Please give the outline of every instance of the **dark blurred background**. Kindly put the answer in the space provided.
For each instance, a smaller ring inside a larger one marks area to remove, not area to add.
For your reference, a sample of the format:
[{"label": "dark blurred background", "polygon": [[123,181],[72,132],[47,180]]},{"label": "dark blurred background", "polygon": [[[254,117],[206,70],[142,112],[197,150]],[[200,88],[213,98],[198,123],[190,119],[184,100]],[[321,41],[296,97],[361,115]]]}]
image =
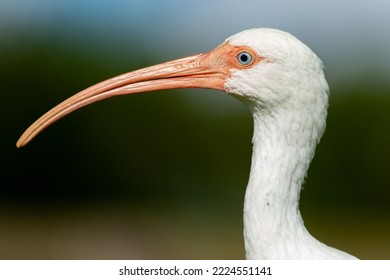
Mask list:
[{"label": "dark blurred background", "polygon": [[274,27],[290,32],[310,46],[324,61],[331,92],[327,131],[318,148],[302,193],[301,210],[308,230],[321,241],[365,259],[390,259],[390,69],[389,2],[376,0],[365,3],[332,0],[321,3],[309,1],[194,1],[96,1],[2,0],[0,4],[0,86],[1,90],[0,187],[0,259],[243,259],[242,212],[244,194],[250,168],[252,123],[250,112],[238,101],[217,91],[197,90],[177,90],[114,98],[89,106],[66,117],[47,129],[25,148],[17,150],[15,143],[23,131],[37,118],[64,99],[92,84],[121,73],[214,48],[230,35],[250,27]]}]

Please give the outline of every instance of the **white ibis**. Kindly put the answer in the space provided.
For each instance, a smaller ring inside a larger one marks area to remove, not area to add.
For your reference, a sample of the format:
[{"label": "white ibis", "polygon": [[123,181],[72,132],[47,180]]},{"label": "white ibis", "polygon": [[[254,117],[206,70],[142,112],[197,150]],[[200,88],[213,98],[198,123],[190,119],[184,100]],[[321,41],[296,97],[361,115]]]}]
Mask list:
[{"label": "white ibis", "polygon": [[91,103],[114,96],[155,90],[181,88],[207,88],[219,90],[238,98],[250,109],[254,119],[253,151],[249,182],[246,191],[244,207],[244,231],[246,259],[356,259],[353,256],[328,246],[315,239],[306,229],[299,210],[299,200],[301,187],[316,147],[325,129],[329,93],[323,70],[323,63],[309,48],[293,36],[285,32],[273,29],[250,29],[232,36],[221,45],[212,51],[160,64],[120,75],[87,88],[64,101],[43,115],[27,129],[17,142],[17,147],[22,147],[48,126],[69,113]]}]

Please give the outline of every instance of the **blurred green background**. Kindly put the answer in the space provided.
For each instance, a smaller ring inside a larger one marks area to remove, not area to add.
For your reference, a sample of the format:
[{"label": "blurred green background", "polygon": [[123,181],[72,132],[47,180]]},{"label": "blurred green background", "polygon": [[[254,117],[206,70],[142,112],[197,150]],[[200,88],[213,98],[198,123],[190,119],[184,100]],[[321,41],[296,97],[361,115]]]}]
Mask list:
[{"label": "blurred green background", "polygon": [[24,149],[16,149],[15,143],[23,131],[37,118],[64,99],[92,84],[121,73],[214,48],[230,35],[250,27],[272,27],[291,32],[311,47],[324,61],[331,92],[327,131],[318,148],[302,193],[301,210],[308,230],[319,240],[364,259],[390,259],[390,69],[389,48],[390,4],[385,1],[374,0],[364,4],[353,1],[328,1],[320,4],[307,1],[230,1],[228,5],[223,1],[95,1],[3,0],[0,4],[0,51],[1,123],[0,154],[0,259],[243,259],[242,212],[244,194],[250,168],[252,123],[250,114],[240,102],[222,93],[204,90],[177,90],[114,98],[89,106],[66,117],[46,130]]}]

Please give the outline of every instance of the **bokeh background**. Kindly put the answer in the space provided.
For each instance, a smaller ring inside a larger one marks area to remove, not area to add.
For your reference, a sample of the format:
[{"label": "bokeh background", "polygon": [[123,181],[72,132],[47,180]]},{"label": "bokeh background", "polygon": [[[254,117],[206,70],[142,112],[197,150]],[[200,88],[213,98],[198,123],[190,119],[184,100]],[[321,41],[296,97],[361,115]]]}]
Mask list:
[{"label": "bokeh background", "polygon": [[220,92],[203,90],[176,90],[113,98],[87,107],[68,116],[45,131],[24,149],[15,148],[16,140],[32,122],[56,104],[84,88],[109,77],[142,67],[212,49],[229,36],[244,29],[255,27],[274,27],[290,32],[310,46],[324,61],[331,92],[327,131],[318,148],[302,193],[301,210],[307,227],[314,236],[324,242],[365,259],[390,259],[390,3],[384,0],[360,1],[221,1],[183,1],[1,0],[0,5],[0,86],[1,90],[0,185],[0,259],[244,259],[242,231],[242,211],[244,194],[250,168],[252,123],[250,114],[240,102]]}]

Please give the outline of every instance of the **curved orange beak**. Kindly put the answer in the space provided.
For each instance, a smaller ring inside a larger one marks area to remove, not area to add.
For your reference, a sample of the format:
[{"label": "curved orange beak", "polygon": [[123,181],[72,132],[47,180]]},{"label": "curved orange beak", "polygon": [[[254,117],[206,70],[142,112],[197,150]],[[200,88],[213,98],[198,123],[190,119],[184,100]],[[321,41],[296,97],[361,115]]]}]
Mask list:
[{"label": "curved orange beak", "polygon": [[29,127],[23,134],[17,142],[16,147],[22,147],[29,143],[34,137],[51,124],[68,114],[82,107],[100,100],[119,95],[139,93],[148,91],[181,88],[206,88],[215,89],[223,91],[226,80],[230,77],[231,73],[230,69],[234,66],[235,56],[242,47],[232,46],[225,43],[215,49],[209,52],[196,55],[160,64],[123,74],[96,84],[76,94],[59,104],[42,116]]}]

